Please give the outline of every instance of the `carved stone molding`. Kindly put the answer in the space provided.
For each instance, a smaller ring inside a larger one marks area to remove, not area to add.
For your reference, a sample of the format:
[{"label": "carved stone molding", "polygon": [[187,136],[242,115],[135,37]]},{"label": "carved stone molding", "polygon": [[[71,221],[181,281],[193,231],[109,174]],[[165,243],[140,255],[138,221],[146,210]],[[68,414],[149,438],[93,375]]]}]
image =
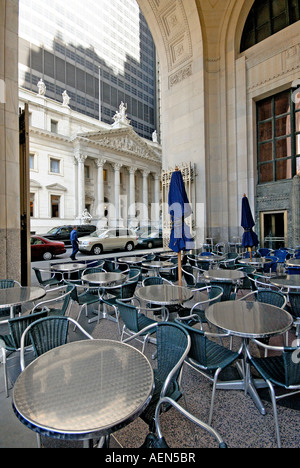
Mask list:
[{"label": "carved stone molding", "polygon": [[169,88],[171,88],[181,82],[187,78],[192,75],[192,64],[190,63],[185,67],[181,69],[169,76]]},{"label": "carved stone molding", "polygon": [[[192,41],[187,18],[184,6],[184,2],[181,0],[172,0],[163,2],[159,0],[149,0],[149,3],[157,20],[164,43],[168,64],[168,69],[170,73],[192,59]],[[183,75],[186,77],[190,75]]]}]

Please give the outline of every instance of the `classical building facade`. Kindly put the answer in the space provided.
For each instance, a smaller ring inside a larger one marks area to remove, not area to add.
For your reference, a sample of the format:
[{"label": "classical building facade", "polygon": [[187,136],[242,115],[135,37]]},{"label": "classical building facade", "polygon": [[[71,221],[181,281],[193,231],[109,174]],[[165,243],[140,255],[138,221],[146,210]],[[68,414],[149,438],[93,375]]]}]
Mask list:
[{"label": "classical building facade", "polygon": [[91,222],[99,227],[106,226],[129,226],[146,225],[151,222],[155,225],[159,224],[160,210],[161,146],[156,142],[141,138],[133,129],[127,117],[125,104],[121,103],[115,114],[114,123],[109,125],[71,110],[66,92],[62,104],[45,97],[45,89],[41,81],[36,93],[20,88],[19,96],[21,110],[27,102],[29,109],[30,133],[30,187],[31,231],[42,233],[57,225],[81,223],[84,209],[91,215]]},{"label": "classical building facade", "polygon": [[[193,165],[193,194],[194,220],[197,242],[201,243],[206,236],[225,241],[243,234],[240,225],[242,196],[247,194],[256,219],[256,229],[262,244],[269,235],[267,226],[276,226],[276,217],[284,223],[283,237],[290,248],[299,245],[299,180],[298,169],[299,147],[298,143],[299,127],[297,96],[300,75],[300,29],[298,0],[262,0],[258,3],[253,0],[137,0],[153,36],[160,64],[162,169],[171,170],[187,162]],[[1,254],[1,276],[9,275],[17,278],[19,267],[18,241],[20,226],[18,171],[18,5],[18,0],[5,0],[0,4],[1,21],[0,78],[6,85],[6,101],[0,105],[0,128],[3,144],[0,148],[0,198],[1,243],[4,247]],[[259,40],[245,41],[244,30],[250,36]]]}]

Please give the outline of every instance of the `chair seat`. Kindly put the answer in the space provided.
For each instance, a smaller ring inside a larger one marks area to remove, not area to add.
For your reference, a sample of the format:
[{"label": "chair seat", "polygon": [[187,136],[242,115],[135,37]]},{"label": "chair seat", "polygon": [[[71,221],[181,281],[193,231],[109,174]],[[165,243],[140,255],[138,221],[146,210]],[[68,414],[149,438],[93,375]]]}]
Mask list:
[{"label": "chair seat", "polygon": [[97,303],[95,302],[99,302],[99,297],[90,292],[86,292],[79,295],[78,296],[78,301],[79,305]]},{"label": "chair seat", "polygon": [[285,381],[286,376],[284,363],[283,356],[272,356],[274,357],[260,358],[252,358],[251,362],[259,373],[263,376],[264,379],[269,380],[276,385],[282,387],[287,388]]},{"label": "chair seat", "polygon": [[224,368],[233,363],[237,358],[241,358],[240,354],[224,347],[219,345],[211,340],[207,340],[206,343],[207,370],[213,371],[219,368]]}]

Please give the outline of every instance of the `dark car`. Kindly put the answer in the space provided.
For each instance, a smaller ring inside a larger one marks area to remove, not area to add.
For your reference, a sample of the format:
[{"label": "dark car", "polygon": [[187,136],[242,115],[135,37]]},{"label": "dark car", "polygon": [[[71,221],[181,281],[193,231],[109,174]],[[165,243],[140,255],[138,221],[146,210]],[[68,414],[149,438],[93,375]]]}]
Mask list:
[{"label": "dark car", "polygon": [[147,231],[140,235],[138,239],[138,247],[143,248],[147,248],[162,247],[163,245],[163,239],[162,230],[157,230],[149,233]]},{"label": "dark car", "polygon": [[63,242],[52,241],[41,236],[31,236],[31,258],[34,262],[34,260],[51,260],[53,256],[60,255],[66,252],[65,246]]},{"label": "dark car", "polygon": [[[61,241],[67,245],[71,245],[70,238],[70,234],[74,227],[73,225],[62,225],[64,226],[55,227],[50,230],[45,234],[42,235],[42,237],[52,240]],[[78,237],[88,236],[92,234],[96,230],[96,226],[87,224],[85,225],[81,225],[77,226],[77,231]]]}]

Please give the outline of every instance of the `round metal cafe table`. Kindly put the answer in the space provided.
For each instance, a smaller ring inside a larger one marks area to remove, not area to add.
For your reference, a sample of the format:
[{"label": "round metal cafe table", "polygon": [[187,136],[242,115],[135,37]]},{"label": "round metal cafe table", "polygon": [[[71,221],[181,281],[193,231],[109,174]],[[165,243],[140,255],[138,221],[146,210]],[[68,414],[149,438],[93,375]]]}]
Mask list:
[{"label": "round metal cafe table", "polygon": [[41,287],[27,287],[24,286],[20,287],[14,287],[0,290],[0,308],[10,308],[10,318],[14,318],[14,307],[22,305],[29,302],[33,302],[44,297],[46,293],[45,289]]},{"label": "round metal cafe table", "polygon": [[300,275],[285,275],[287,276],[275,277],[271,277],[269,282],[278,287],[286,289],[300,289]]},{"label": "round metal cafe table", "polygon": [[264,266],[272,263],[272,260],[267,259],[263,257],[258,258],[254,258],[254,256],[251,260],[250,258],[240,259],[239,258],[238,263],[244,264],[257,267],[259,268],[263,268]]},{"label": "round metal cafe table", "polygon": [[160,270],[163,269],[173,268],[177,266],[173,263],[168,261],[144,261],[142,264],[143,267],[148,269],[152,269],[155,273],[155,275],[159,275]]},{"label": "round metal cafe table", "polygon": [[174,285],[169,285],[163,284],[161,285],[151,285],[138,288],[135,292],[136,297],[139,299],[154,305],[172,305],[179,304],[183,303],[192,299],[194,294],[193,291],[188,288],[183,287]]},{"label": "round metal cafe table", "polygon": [[57,264],[53,264],[51,265],[51,269],[52,271],[56,271],[62,273],[70,273],[81,270],[86,269],[88,266],[84,263],[61,263]]},{"label": "round metal cafe table", "polygon": [[245,376],[240,368],[242,380],[229,382],[218,383],[216,388],[223,389],[240,389],[248,392],[254,401],[261,414],[265,414],[265,409],[256,391],[256,387],[265,387],[265,382],[260,380],[253,380],[250,375],[249,365],[247,361],[247,355],[250,339],[266,338],[284,333],[292,327],[293,319],[291,315],[283,309],[267,304],[254,301],[247,301],[238,300],[217,303],[210,306],[205,313],[207,319],[210,323],[234,336],[242,338],[244,350],[244,368],[247,370]]},{"label": "round metal cafe table", "polygon": [[138,417],[144,410],[151,400],[154,386],[154,380],[152,367],[147,358],[137,349],[120,341],[104,340],[87,340],[72,342],[52,350],[42,355],[30,364],[19,376],[14,386],[12,401],[14,412],[21,422],[34,431],[42,435],[54,438],[70,440],[87,440],[106,436],[128,424]]},{"label": "round metal cafe table", "polygon": [[245,272],[236,270],[229,270],[217,269],[215,270],[211,269],[209,270],[204,272],[204,276],[208,279],[215,280],[226,280],[234,282],[241,280],[246,276]]},{"label": "round metal cafe table", "polygon": [[294,258],[292,258],[286,261],[286,266],[295,267],[300,267],[300,259]]}]

